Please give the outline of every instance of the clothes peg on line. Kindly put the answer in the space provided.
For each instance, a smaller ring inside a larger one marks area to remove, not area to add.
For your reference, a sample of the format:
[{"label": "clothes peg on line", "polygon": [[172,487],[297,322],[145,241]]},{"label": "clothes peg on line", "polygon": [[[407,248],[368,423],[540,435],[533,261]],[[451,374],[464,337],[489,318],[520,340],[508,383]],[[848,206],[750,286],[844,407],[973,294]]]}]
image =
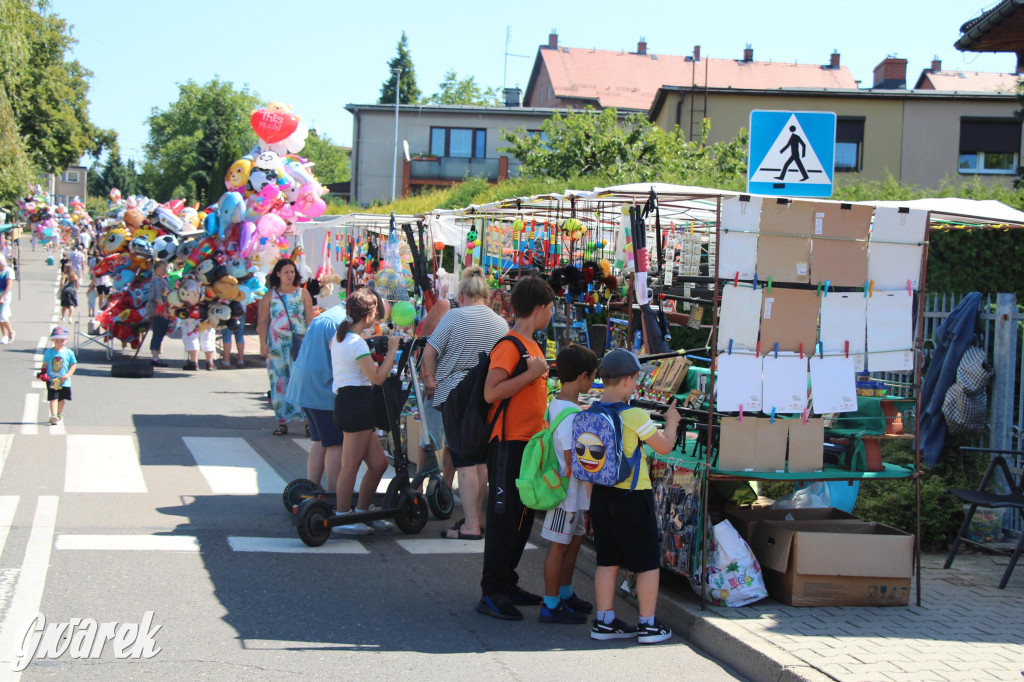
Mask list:
[{"label": "clothes peg on line", "polygon": [[820,342],[817,344],[817,348],[820,359],[823,359],[823,344],[824,343]]},{"label": "clothes peg on line", "polygon": [[873,280],[869,280],[869,288],[868,293],[869,297],[873,296],[874,282]]},{"label": "clothes peg on line", "polygon": [[913,295],[912,286],[912,282],[909,278],[907,281],[907,285],[908,295],[911,296]]},{"label": "clothes peg on line", "polygon": [[849,347],[850,343],[848,339],[844,342],[845,344],[845,356],[848,360],[849,356]]},{"label": "clothes peg on line", "polygon": [[770,293],[772,289],[773,280],[773,276],[770,276],[768,281],[767,288],[767,292]]},{"label": "clothes peg on line", "polygon": [[739,275],[738,270],[735,274],[734,281],[734,286],[738,287],[738,279]]},{"label": "clothes peg on line", "polygon": [[802,413],[802,420],[804,424],[806,424],[808,420],[809,408],[805,407]]},{"label": "clothes peg on line", "polygon": [[733,346],[733,339],[729,338],[728,349],[728,354],[730,355],[732,354]]},{"label": "clothes peg on line", "polygon": [[830,280],[826,280],[824,287],[824,297],[827,297],[829,291],[830,285]]},{"label": "clothes peg on line", "polygon": [[774,406],[771,411],[770,420],[770,424],[774,424],[776,416],[776,409]]},{"label": "clothes peg on line", "polygon": [[755,274],[752,283],[752,289],[756,290],[757,286],[757,281],[758,283],[756,272]]},{"label": "clothes peg on line", "polygon": [[816,294],[816,296],[821,297],[822,291],[822,283],[819,281],[817,285]]},{"label": "clothes peg on line", "polygon": [[803,359],[803,347],[804,349],[803,343],[800,343],[799,346],[799,355],[800,359]]},{"label": "clothes peg on line", "polygon": [[743,418],[743,406],[741,403],[739,406],[738,422],[742,422]]},{"label": "clothes peg on line", "polygon": [[774,345],[774,353],[775,359],[778,359],[779,345],[777,341]]}]

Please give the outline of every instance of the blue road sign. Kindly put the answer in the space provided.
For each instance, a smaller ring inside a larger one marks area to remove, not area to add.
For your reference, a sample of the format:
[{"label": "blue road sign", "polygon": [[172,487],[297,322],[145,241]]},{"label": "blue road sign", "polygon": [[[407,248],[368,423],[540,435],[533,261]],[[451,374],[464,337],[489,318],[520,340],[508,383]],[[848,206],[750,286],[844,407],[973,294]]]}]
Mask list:
[{"label": "blue road sign", "polygon": [[748,191],[755,194],[816,197],[830,197],[833,191],[836,114],[829,112],[755,111],[750,114],[750,137],[748,167]]}]

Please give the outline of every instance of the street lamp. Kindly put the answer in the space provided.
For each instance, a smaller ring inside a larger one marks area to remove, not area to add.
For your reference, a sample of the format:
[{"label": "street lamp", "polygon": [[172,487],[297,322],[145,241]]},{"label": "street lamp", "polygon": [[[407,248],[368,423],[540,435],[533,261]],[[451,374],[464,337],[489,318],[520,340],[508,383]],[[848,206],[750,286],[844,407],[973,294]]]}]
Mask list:
[{"label": "street lamp", "polygon": [[397,159],[398,141],[398,124],[399,110],[400,88],[400,80],[402,71],[402,67],[393,67],[392,70],[396,77],[395,108],[394,144],[393,155],[393,169],[392,178],[391,201],[395,202],[396,192]]}]

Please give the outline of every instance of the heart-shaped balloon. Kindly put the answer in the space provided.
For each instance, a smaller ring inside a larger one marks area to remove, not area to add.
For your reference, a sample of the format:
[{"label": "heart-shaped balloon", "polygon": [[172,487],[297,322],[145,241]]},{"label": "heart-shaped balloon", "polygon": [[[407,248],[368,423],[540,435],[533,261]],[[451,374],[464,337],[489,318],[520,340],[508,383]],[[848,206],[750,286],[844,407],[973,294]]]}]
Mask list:
[{"label": "heart-shaped balloon", "polygon": [[264,109],[260,109],[253,112],[251,116],[251,126],[259,138],[269,143],[279,142],[289,137],[297,128],[299,120],[295,115],[288,113],[271,112]]}]

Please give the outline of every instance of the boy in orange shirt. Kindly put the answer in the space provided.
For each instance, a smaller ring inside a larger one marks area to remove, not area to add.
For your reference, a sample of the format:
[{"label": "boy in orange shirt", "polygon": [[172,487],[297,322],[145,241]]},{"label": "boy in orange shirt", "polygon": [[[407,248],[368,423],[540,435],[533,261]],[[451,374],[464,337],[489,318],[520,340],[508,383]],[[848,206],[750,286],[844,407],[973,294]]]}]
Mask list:
[{"label": "boy in orange shirt", "polygon": [[[535,511],[523,506],[515,481],[520,471],[524,449],[530,438],[544,427],[547,404],[547,381],[548,365],[542,350],[532,337],[537,330],[545,329],[550,321],[555,294],[548,283],[540,278],[531,277],[518,281],[511,293],[511,304],[517,320],[508,335],[514,342],[499,342],[492,351],[484,391],[484,399],[493,405],[489,419],[494,421],[487,461],[489,490],[487,507],[484,558],[481,585],[482,596],[476,607],[477,612],[504,620],[523,620],[523,615],[516,605],[540,605],[542,598],[519,587],[516,569],[532,530]],[[509,403],[500,415],[498,404],[505,400]]]}]

